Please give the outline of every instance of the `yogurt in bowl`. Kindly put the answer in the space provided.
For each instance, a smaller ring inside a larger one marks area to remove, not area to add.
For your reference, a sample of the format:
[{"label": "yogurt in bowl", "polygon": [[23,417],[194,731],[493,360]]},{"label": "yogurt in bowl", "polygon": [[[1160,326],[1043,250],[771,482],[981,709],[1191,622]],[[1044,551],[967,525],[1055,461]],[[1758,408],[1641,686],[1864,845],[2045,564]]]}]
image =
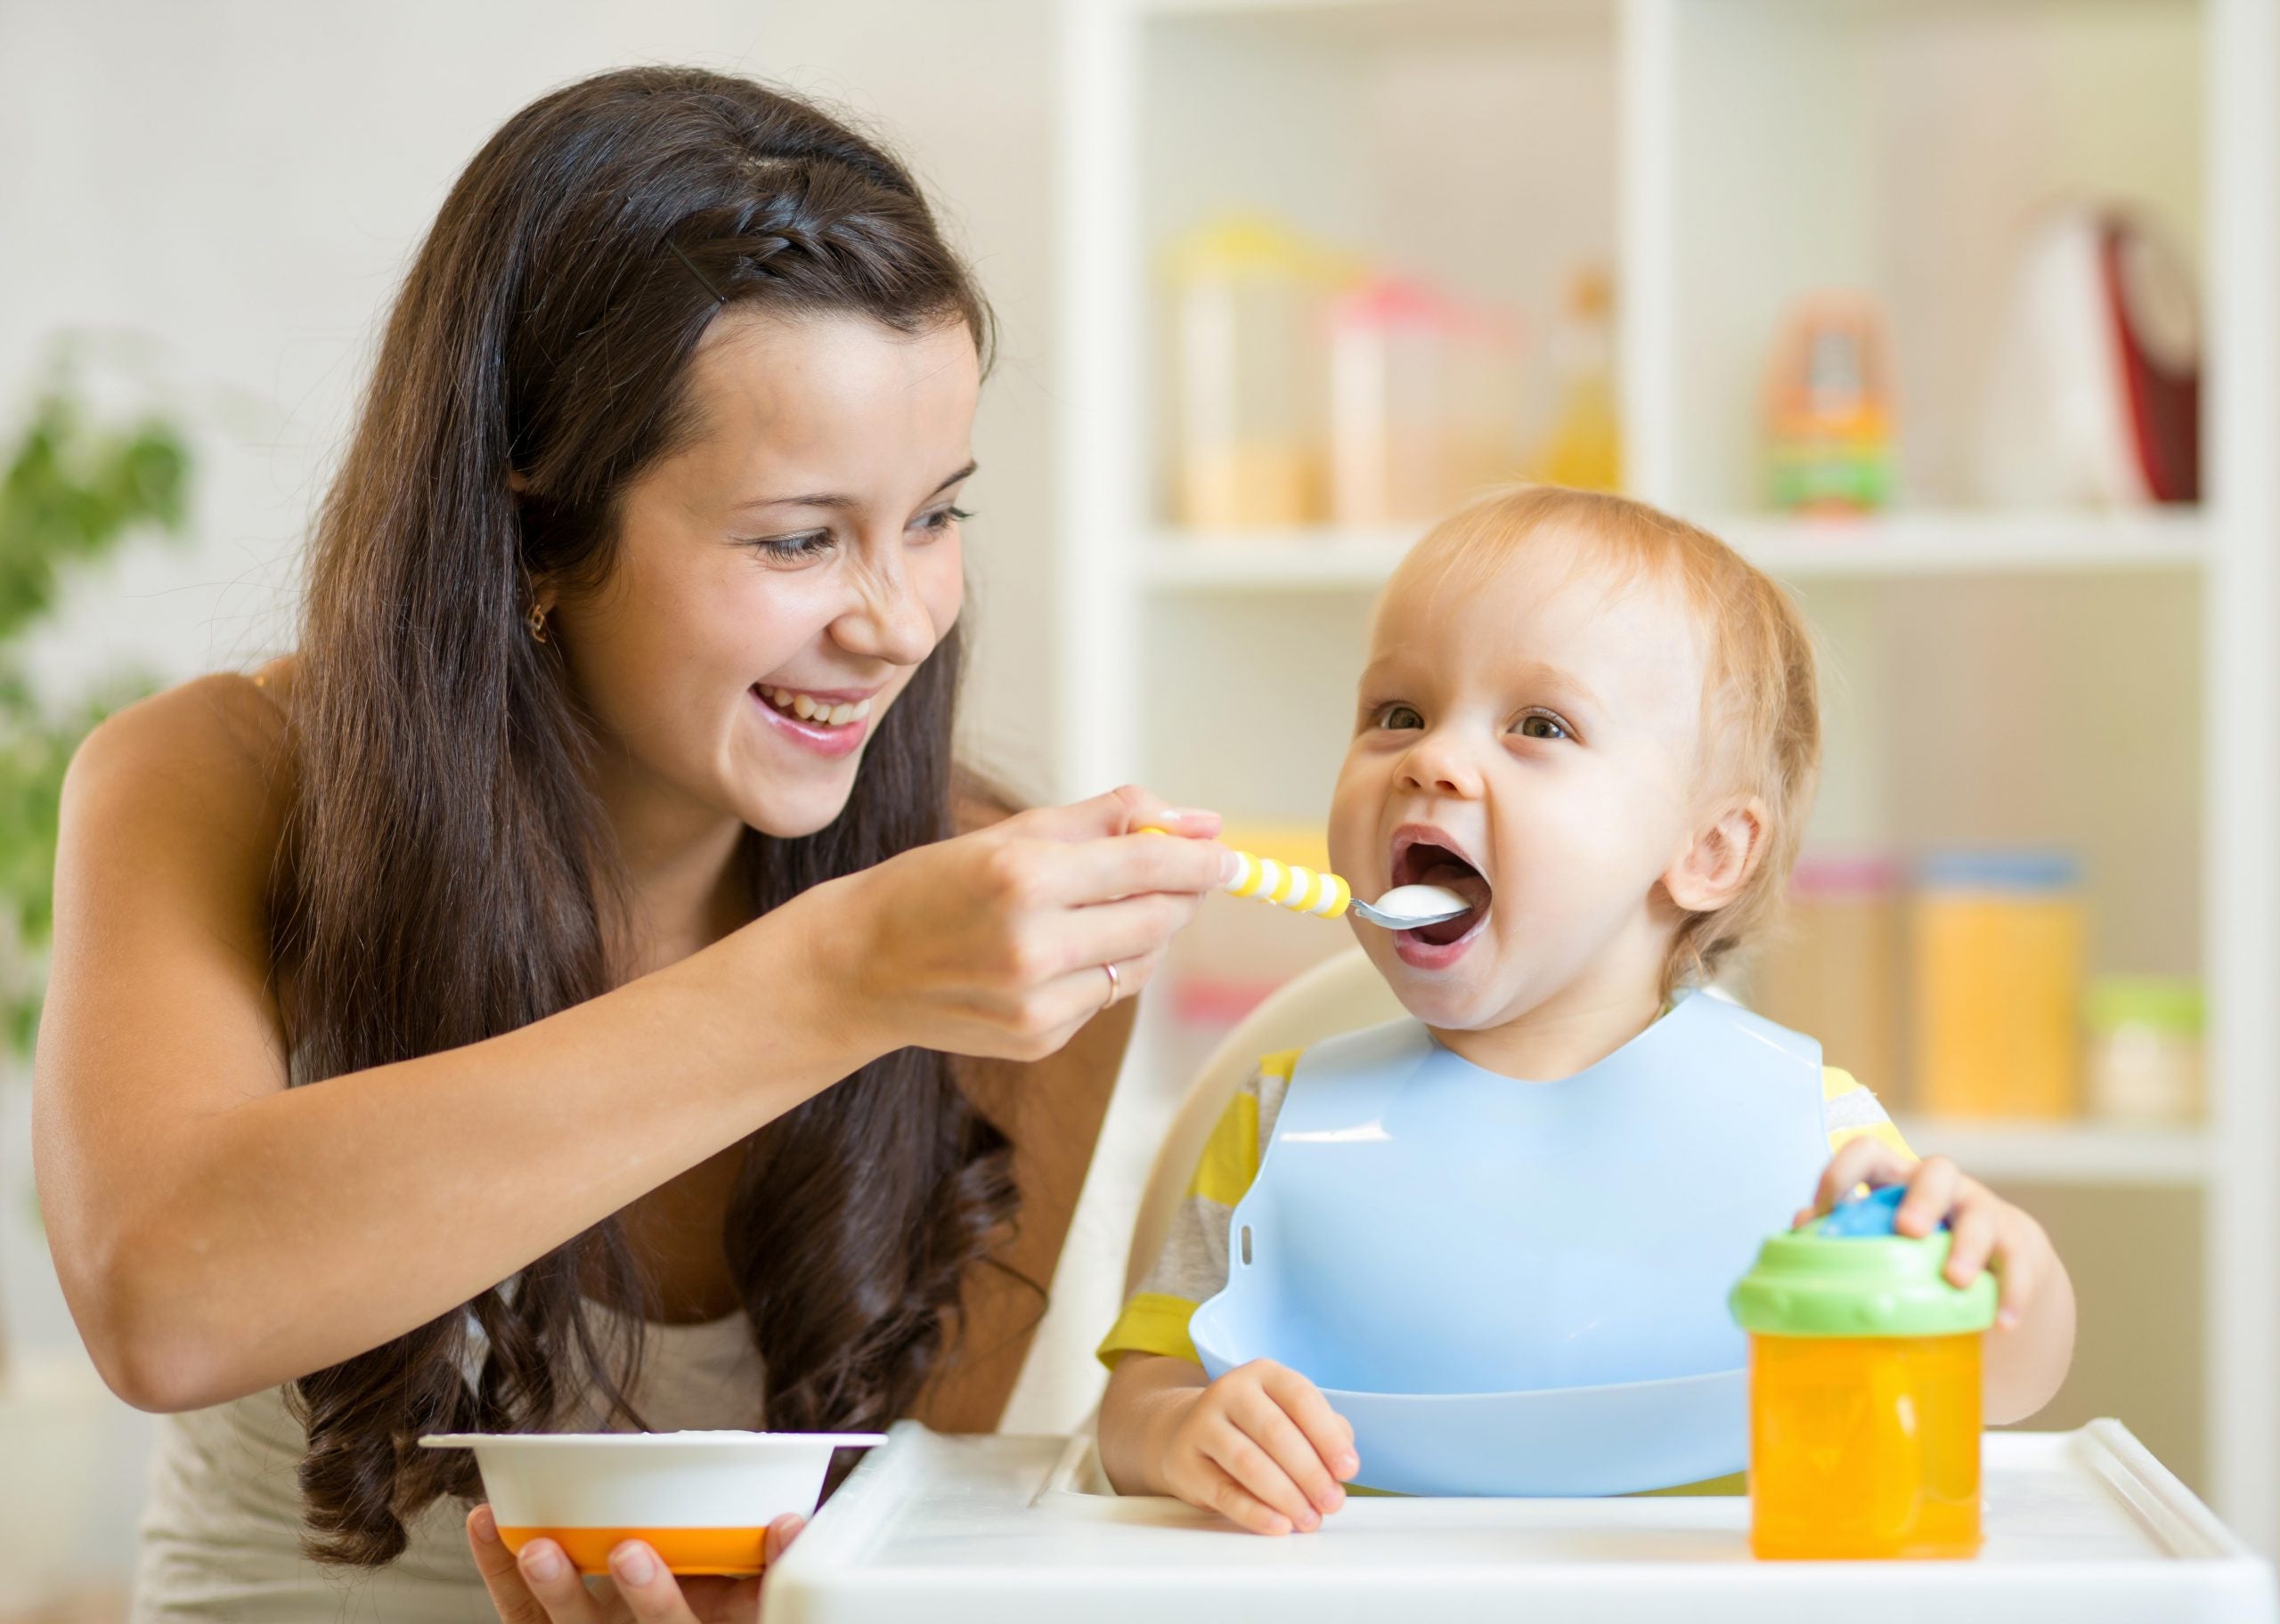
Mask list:
[{"label": "yogurt in bowl", "polygon": [[555,1539],[582,1574],[605,1574],[609,1551],[627,1539],[642,1539],[678,1575],[749,1575],[762,1569],[766,1527],[786,1513],[806,1514],[815,1510],[835,1449],[873,1447],[886,1441],[882,1434],[686,1431],[652,1433],[462,1433],[424,1436],[422,1448],[473,1449],[501,1539],[514,1551],[539,1536]]}]

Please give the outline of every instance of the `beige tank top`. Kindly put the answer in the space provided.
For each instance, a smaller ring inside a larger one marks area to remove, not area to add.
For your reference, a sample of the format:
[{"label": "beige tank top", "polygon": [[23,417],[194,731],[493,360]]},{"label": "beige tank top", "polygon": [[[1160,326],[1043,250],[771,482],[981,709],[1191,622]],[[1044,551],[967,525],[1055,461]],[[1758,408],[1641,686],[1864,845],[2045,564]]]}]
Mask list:
[{"label": "beige tank top", "polygon": [[[297,1471],[306,1441],[281,1390],[270,1390],[211,1409],[163,1418],[153,1458],[141,1535],[132,1618],[135,1624],[227,1620],[234,1624],[440,1624],[496,1620],[466,1544],[463,1505],[440,1500],[414,1521],[405,1555],[385,1569],[362,1572],[322,1567],[303,1556]],[[695,1325],[646,1327],[643,1367],[630,1397],[645,1419],[660,1430],[761,1427],[763,1372],[745,1318],[740,1316]],[[586,1430],[597,1424],[591,1416],[566,1417],[561,1430]]]}]

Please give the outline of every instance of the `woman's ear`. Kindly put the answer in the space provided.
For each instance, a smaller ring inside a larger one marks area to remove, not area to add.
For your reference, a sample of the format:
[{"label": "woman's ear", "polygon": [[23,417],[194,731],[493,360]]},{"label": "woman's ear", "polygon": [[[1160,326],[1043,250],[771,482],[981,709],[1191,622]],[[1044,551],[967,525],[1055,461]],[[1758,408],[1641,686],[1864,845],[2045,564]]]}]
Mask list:
[{"label": "woman's ear", "polygon": [[1689,913],[1707,914],[1729,905],[1740,895],[1761,857],[1768,830],[1763,802],[1754,797],[1724,808],[1714,820],[1698,830],[1686,849],[1663,877],[1664,887],[1676,905]]}]

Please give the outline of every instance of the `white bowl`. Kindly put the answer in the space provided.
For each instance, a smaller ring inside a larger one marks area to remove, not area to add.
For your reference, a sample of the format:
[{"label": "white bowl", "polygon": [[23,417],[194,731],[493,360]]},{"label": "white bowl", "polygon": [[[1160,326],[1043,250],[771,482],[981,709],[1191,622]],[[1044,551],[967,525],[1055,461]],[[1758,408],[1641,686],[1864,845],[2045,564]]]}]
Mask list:
[{"label": "white bowl", "polygon": [[501,1539],[515,1551],[536,1536],[554,1539],[582,1573],[605,1573],[609,1551],[625,1539],[644,1539],[677,1574],[749,1574],[761,1570],[765,1529],[778,1516],[814,1511],[835,1449],[873,1447],[885,1441],[880,1434],[691,1431],[657,1433],[470,1433],[424,1436],[422,1447],[473,1449]]}]

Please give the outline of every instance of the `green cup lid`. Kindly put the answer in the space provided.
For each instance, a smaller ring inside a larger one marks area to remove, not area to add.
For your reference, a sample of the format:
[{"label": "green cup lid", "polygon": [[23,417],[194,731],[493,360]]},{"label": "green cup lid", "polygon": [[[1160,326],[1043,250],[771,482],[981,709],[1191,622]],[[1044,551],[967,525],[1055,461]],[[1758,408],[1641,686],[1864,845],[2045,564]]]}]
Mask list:
[{"label": "green cup lid", "polygon": [[1996,1318],[1999,1287],[1991,1273],[1983,1271],[1968,1287],[1958,1289],[1943,1278],[1953,1238],[1944,1228],[1922,1239],[1901,1236],[1891,1230],[1892,1218],[1903,1192],[1896,1186],[1850,1203],[1801,1230],[1773,1236],[1764,1242],[1753,1269],[1736,1285],[1729,1298],[1730,1310],[1742,1328],[1751,1333],[1804,1337],[1910,1337],[1970,1334],[1987,1330]]},{"label": "green cup lid", "polygon": [[2099,978],[2089,983],[2084,1007],[2086,1023],[2094,1031],[2105,1035],[2133,1025],[2179,1035],[2200,1036],[2205,1026],[2205,1001],[2201,983],[2186,978],[2113,975]]}]

